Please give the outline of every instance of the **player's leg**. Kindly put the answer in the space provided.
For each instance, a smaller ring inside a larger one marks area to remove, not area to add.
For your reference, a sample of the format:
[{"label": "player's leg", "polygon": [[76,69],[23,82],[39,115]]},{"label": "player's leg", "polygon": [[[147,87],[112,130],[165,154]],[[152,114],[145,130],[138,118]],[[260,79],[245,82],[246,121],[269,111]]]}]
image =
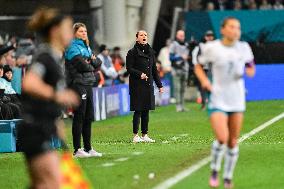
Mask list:
[{"label": "player's leg", "polygon": [[225,150],[229,135],[228,126],[228,117],[225,112],[216,111],[218,112],[213,112],[210,117],[210,120],[213,131],[215,135],[216,140],[214,141],[213,142],[211,149],[211,154],[212,158],[211,162],[210,167],[212,171],[212,174],[210,178],[209,183],[211,187],[217,187],[219,186],[218,173],[221,169],[221,165]]},{"label": "player's leg", "polygon": [[90,86],[91,87],[86,86],[85,88],[87,96],[86,97],[86,103],[85,114],[83,123],[82,132],[83,141],[84,149],[86,152],[90,151],[92,147],[91,146],[91,128],[92,120],[94,120],[94,115],[93,100],[93,96],[92,87]]},{"label": "player's leg", "polygon": [[74,157],[82,158],[85,157],[90,157],[88,153],[81,149],[81,141],[82,129],[84,122],[85,115],[87,103],[86,102],[87,97],[87,93],[85,89],[83,87],[77,86],[73,88],[76,91],[80,98],[80,103],[79,108],[78,106],[74,112],[74,115],[72,125],[73,146],[74,148]]},{"label": "player's leg", "polygon": [[142,137],[141,137],[144,143],[145,142],[155,142],[155,140],[151,139],[148,135],[148,131],[149,115],[149,110],[144,110],[146,111],[142,111],[141,118],[141,123]]},{"label": "player's leg", "polygon": [[148,134],[148,130],[149,116],[149,112],[147,109],[146,111],[142,111],[141,114],[141,126],[142,136],[146,135]]},{"label": "player's leg", "polygon": [[50,152],[47,152],[37,156],[30,160],[28,160],[28,167],[31,178],[32,187],[30,188],[43,189],[59,189],[60,187],[60,171],[59,166],[60,168],[59,158],[56,152],[52,151],[48,151]]},{"label": "player's leg", "polygon": [[228,147],[225,155],[224,174],[225,188],[232,188],[232,183],[231,181],[233,177],[234,168],[235,168],[239,156],[238,137],[239,137],[242,126],[243,118],[243,113],[234,113],[229,116],[229,134]]},{"label": "player's leg", "polygon": [[134,111],[133,118],[133,122],[132,120],[133,126],[133,135],[134,133],[133,142],[135,143],[142,142],[142,140],[139,136],[138,134],[139,130],[140,121],[142,112],[140,111]]},{"label": "player's leg", "polygon": [[181,112],[182,111],[181,102],[181,79],[180,74],[178,74],[176,73],[173,78],[174,84],[174,90],[176,101],[176,110],[177,112]]},{"label": "player's leg", "polygon": [[188,76],[187,78],[188,74],[187,73],[183,73],[181,76],[181,84],[180,93],[181,103],[182,111],[188,111],[186,107],[185,109],[185,99],[184,97],[185,91],[187,84],[187,80]]}]

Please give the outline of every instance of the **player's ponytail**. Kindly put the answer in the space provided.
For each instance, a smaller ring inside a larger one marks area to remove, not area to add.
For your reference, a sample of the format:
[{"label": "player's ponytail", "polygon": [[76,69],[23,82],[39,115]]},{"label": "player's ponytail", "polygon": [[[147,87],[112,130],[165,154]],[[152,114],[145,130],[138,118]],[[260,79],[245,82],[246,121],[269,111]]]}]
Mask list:
[{"label": "player's ponytail", "polygon": [[52,8],[42,7],[35,11],[27,25],[28,29],[37,33],[45,40],[49,40],[49,35],[51,28],[57,25],[58,25],[67,17],[61,14],[58,9]]}]

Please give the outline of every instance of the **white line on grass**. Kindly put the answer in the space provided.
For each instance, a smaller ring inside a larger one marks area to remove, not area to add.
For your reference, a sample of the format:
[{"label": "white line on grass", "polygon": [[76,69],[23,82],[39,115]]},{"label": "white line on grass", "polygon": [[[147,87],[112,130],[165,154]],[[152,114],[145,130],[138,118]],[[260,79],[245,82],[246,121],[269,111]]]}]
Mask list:
[{"label": "white line on grass", "polygon": [[111,163],[105,163],[101,165],[104,167],[111,167],[115,165],[115,163],[113,163],[109,162]]},{"label": "white line on grass", "polygon": [[117,162],[121,162],[126,161],[130,158],[126,157],[121,157],[123,158],[119,158],[113,161]]},{"label": "white line on grass", "polygon": [[[184,170],[180,172],[174,176],[166,180],[155,187],[153,188],[156,189],[167,189],[173,186],[185,178],[189,176],[207,164],[211,161],[211,157],[209,156],[207,156],[207,157],[199,161],[193,165]],[[284,118],[284,112],[282,113],[268,121],[262,124],[249,132],[245,134],[240,138],[239,139],[239,143],[240,143],[254,135],[271,125],[276,122],[283,118]]]},{"label": "white line on grass", "polygon": [[145,152],[141,152],[137,151],[138,152],[133,152],[132,155],[137,156],[145,154],[143,153]]}]

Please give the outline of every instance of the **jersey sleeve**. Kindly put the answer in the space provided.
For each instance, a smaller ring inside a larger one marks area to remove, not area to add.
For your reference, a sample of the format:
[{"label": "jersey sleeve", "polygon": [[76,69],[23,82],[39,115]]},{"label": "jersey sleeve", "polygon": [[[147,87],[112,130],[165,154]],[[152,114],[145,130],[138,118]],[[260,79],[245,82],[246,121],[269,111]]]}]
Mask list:
[{"label": "jersey sleeve", "polygon": [[41,62],[37,62],[39,61],[35,62],[31,65],[31,66],[29,70],[30,71],[34,73],[40,77],[40,78],[44,78],[46,73],[46,66]]},{"label": "jersey sleeve", "polygon": [[204,66],[210,63],[211,62],[213,62],[213,55],[212,48],[211,44],[205,44],[199,47],[199,52],[197,58],[197,62],[202,65]]},{"label": "jersey sleeve", "polygon": [[53,61],[51,57],[46,53],[42,53],[44,54],[40,54],[34,61],[31,65],[29,69],[29,71],[30,71],[38,75],[39,77],[43,78],[49,73],[47,73],[49,69],[50,65],[51,66],[50,62]]},{"label": "jersey sleeve", "polygon": [[249,64],[254,61],[254,56],[251,48],[247,42],[245,42],[244,45],[244,52],[243,50],[244,62],[247,64]]}]

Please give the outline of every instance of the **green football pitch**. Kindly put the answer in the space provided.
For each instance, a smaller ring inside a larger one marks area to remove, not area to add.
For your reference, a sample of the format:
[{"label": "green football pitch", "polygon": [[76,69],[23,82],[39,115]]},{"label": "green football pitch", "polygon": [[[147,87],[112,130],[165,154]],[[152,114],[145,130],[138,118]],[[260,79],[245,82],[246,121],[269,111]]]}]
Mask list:
[{"label": "green football pitch", "polygon": [[[85,173],[91,182],[94,188],[105,189],[146,189],[154,187],[207,157],[210,153],[210,147],[213,137],[206,112],[199,111],[199,105],[192,103],[188,103],[189,112],[176,113],[174,106],[161,107],[150,114],[150,136],[156,140],[156,143],[150,144],[132,144],[132,135],[131,116],[118,117],[98,122],[94,122],[92,132],[92,144],[95,149],[104,154],[102,158],[91,158],[78,160]],[[234,182],[236,189],[279,189],[284,188],[284,119],[281,119],[260,132],[252,136],[240,144],[240,157],[235,171]],[[8,153],[6,154],[0,154],[0,188],[11,189],[26,188],[29,182],[25,167],[25,162],[21,153]],[[284,111],[284,101],[263,101],[259,102],[248,102],[242,134],[246,133],[278,115]],[[206,165],[182,180],[172,187],[176,189],[204,189],[208,188],[209,165]],[[72,147],[71,126],[71,120],[66,120],[67,145]]]}]

